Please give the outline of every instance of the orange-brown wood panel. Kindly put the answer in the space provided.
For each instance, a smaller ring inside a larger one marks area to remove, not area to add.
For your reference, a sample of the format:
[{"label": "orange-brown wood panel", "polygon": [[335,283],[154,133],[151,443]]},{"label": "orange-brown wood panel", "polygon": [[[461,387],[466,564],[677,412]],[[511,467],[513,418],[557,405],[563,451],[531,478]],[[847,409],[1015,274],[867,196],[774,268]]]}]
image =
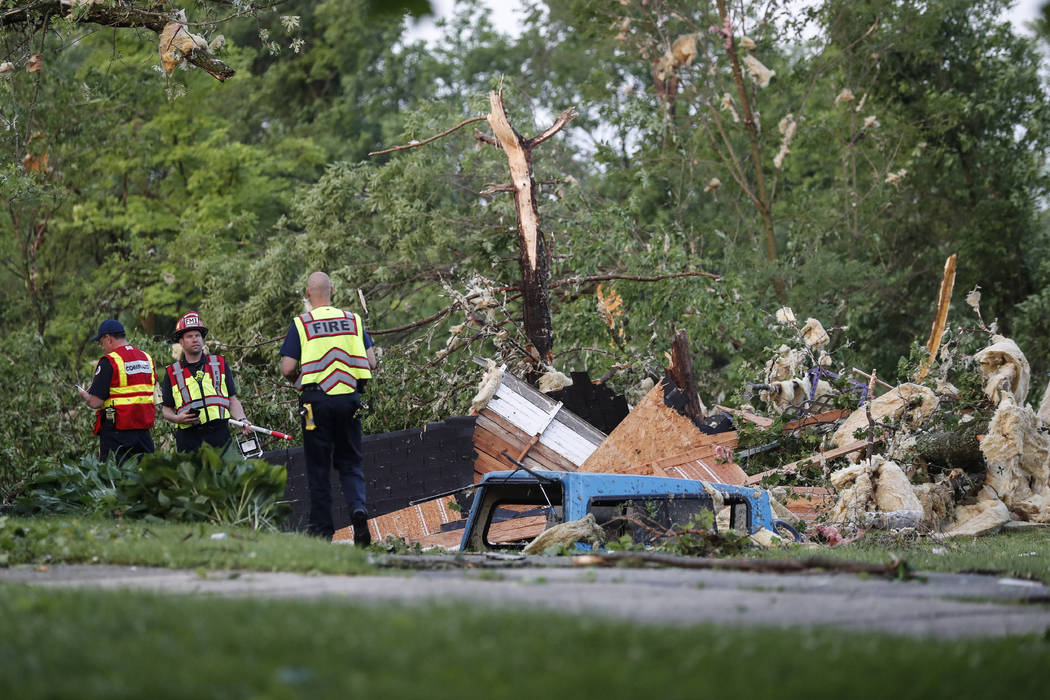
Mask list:
[{"label": "orange-brown wood panel", "polygon": [[[390,535],[398,536],[409,542],[419,542],[422,538],[440,533],[441,524],[462,520],[464,515],[449,505],[455,501],[454,497],[446,496],[402,509],[369,520],[368,524],[373,540],[379,541]],[[353,539],[353,527],[348,527],[338,530],[333,537],[333,541]]]},{"label": "orange-brown wood panel", "polygon": [[542,516],[527,516],[506,521],[494,523],[489,527],[488,541],[492,543],[501,543],[530,540],[535,538],[546,529],[546,518]]},{"label": "orange-brown wood panel", "polygon": [[630,473],[652,472],[652,464],[658,460],[687,451],[697,445],[704,435],[689,418],[684,417],[664,404],[662,380],[646,396],[585,462],[580,471],[597,472]]}]

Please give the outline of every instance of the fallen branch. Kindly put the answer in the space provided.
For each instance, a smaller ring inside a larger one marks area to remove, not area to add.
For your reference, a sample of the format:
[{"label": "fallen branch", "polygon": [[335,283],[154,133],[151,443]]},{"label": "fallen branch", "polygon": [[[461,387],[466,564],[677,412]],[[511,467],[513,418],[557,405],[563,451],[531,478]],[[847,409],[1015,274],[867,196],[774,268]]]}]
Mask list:
[{"label": "fallen branch", "polygon": [[905,579],[913,578],[911,569],[905,561],[894,561],[884,564],[874,564],[852,561],[844,561],[822,557],[808,557],[800,559],[761,559],[735,558],[731,559],[699,558],[649,552],[615,552],[604,554],[590,554],[573,557],[573,563],[582,566],[614,566],[626,564],[656,564],[662,566],[696,569],[729,570],[771,573],[788,573],[818,569],[835,572],[887,576]]},{"label": "fallen branch", "polygon": [[[569,278],[549,283],[550,289],[569,285],[620,279],[629,281],[652,282],[684,277],[708,277],[714,279],[720,279],[719,275],[706,272],[685,272],[650,277],[621,274],[609,274]],[[394,328],[373,330],[368,331],[370,336],[396,333],[420,327],[438,320],[447,315],[462,304],[454,303],[423,319]],[[494,292],[519,292],[508,299],[512,300],[520,296],[520,287],[516,285],[506,285],[490,288]],[[467,299],[472,297],[468,294]]]},{"label": "fallen branch", "polygon": [[713,279],[721,279],[721,276],[714,273],[704,272],[685,272],[654,276],[639,276],[614,273],[610,274],[568,278],[550,283],[549,287],[553,288],[573,284],[579,284],[591,282],[615,280],[622,280],[646,282],[651,282],[684,277],[707,277]]}]

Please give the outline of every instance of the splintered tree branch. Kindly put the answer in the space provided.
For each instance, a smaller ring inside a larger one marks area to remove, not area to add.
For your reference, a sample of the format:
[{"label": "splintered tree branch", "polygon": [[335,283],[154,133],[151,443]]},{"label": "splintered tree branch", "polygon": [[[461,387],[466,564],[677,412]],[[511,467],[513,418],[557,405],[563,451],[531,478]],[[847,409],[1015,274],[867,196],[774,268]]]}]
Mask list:
[{"label": "splintered tree branch", "polygon": [[[130,3],[80,5],[73,7],[67,2],[59,0],[42,0],[29,3],[22,7],[8,10],[0,14],[0,28],[30,22],[39,17],[62,17],[72,13],[78,23],[118,28],[145,28],[153,31],[160,36],[169,23],[179,21],[175,13],[166,9],[167,2],[149,2],[140,6]],[[217,58],[206,49],[200,48],[187,52],[184,56],[186,61],[200,68],[220,81],[224,81],[235,74],[235,70]]]},{"label": "splintered tree branch", "polygon": [[507,155],[514,188],[515,200],[519,218],[519,229],[524,241],[523,250],[531,270],[535,271],[538,265],[539,229],[538,214],[536,210],[534,184],[532,177],[531,156],[524,140],[511,126],[507,117],[503,103],[502,92],[490,91],[490,101],[491,111],[487,119],[495,135]]},{"label": "splintered tree branch", "polygon": [[916,382],[922,382],[936,358],[945,328],[952,293],[956,275],[956,254],[952,254],[946,261],[939,293],[937,310],[926,346],[927,356],[921,366],[916,378]]},{"label": "splintered tree branch", "polygon": [[578,116],[575,105],[566,110],[558,117],[553,125],[537,136],[529,140],[526,145],[528,149],[540,144],[547,140],[567,125],[569,121]]},{"label": "splintered tree branch", "polygon": [[[531,149],[549,139],[577,115],[575,107],[565,110],[551,126],[532,139],[524,139],[509,122],[503,101],[503,91],[490,91],[490,112],[487,116],[468,119],[447,130],[428,139],[370,153],[374,156],[424,145],[453,132],[467,124],[486,118],[496,138],[485,135],[475,129],[475,139],[480,142],[500,146],[507,156],[512,184],[490,183],[482,194],[504,192],[513,193],[518,218],[519,262],[525,333],[532,347],[526,354],[542,363],[552,362],[553,334],[549,299],[550,259],[544,248],[544,237],[540,228],[536,192],[531,160]],[[407,330],[422,322],[399,329]]]},{"label": "splintered tree branch", "polygon": [[184,58],[189,63],[199,68],[212,76],[221,82],[233,76],[235,72],[233,68],[221,61],[208,51],[201,49],[196,49],[186,54]]}]

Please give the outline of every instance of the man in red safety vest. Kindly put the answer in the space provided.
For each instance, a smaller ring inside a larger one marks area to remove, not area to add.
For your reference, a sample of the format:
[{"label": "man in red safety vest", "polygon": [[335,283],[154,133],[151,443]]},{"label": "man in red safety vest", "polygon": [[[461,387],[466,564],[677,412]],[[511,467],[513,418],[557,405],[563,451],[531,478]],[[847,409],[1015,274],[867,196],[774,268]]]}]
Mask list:
[{"label": "man in red safety vest", "polygon": [[178,452],[192,452],[206,443],[222,450],[231,440],[228,424],[230,417],[243,422],[242,435],[250,434],[250,426],[241,403],[236,395],[236,387],[232,370],[221,355],[207,354],[204,341],[208,332],[196,311],[189,311],[178,320],[171,340],[181,345],[182,358],[169,366],[161,379],[161,408],[164,419],[176,425],[176,448]]},{"label": "man in red safety vest", "polygon": [[94,433],[100,437],[99,459],[105,461],[112,453],[119,464],[134,456],[154,452],[154,444],[150,431],[155,421],[154,390],[156,382],[154,360],[146,353],[127,343],[124,326],[117,320],[110,319],[102,322],[92,340],[100,343],[106,354],[98,361],[92,383],[88,389],[77,386],[78,393],[89,407],[96,410]]},{"label": "man in red safety vest", "polygon": [[306,293],[310,311],[294,318],[281,348],[281,373],[299,388],[307,479],[310,497],[309,533],[330,540],[334,531],[331,509],[330,469],[336,469],[351,516],[355,544],[366,547],[372,541],[367,522],[365,484],[362,462],[361,391],[377,365],[371,339],[366,332],[360,315],[331,306],[332,284],[327,274],[315,271],[308,279]]}]

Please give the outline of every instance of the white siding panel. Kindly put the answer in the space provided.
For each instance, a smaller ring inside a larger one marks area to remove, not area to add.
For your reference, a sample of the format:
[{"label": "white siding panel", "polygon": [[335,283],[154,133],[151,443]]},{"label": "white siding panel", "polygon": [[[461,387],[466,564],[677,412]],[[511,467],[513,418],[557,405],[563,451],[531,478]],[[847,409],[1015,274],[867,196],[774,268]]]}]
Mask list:
[{"label": "white siding panel", "polygon": [[555,420],[542,435],[539,441],[560,454],[570,461],[579,466],[597,449],[597,445],[588,441],[555,419]]},{"label": "white siding panel", "polygon": [[488,408],[504,418],[519,428],[530,437],[535,435],[549,422],[549,416],[544,411],[525,399],[509,391],[504,396],[502,390],[488,403]]}]

